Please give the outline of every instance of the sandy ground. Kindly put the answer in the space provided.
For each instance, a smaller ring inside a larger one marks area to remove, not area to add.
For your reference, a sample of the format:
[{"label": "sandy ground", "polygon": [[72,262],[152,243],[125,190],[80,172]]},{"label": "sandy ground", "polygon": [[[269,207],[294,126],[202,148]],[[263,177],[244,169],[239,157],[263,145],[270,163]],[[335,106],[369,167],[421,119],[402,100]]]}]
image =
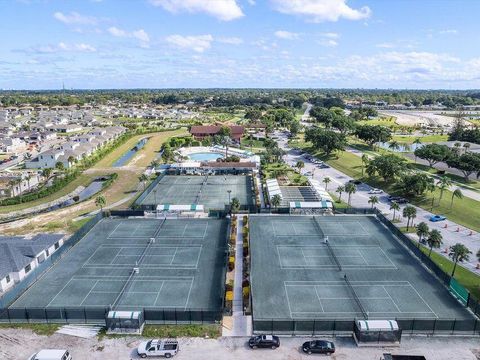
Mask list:
[{"label": "sandy ground", "polygon": [[383,115],[396,117],[396,123],[400,125],[409,126],[419,125],[434,126],[449,126],[453,125],[454,117],[448,117],[450,116],[441,115],[435,112],[421,111],[394,111],[382,110],[381,113]]},{"label": "sandy ground", "polygon": [[[66,348],[70,350],[74,360],[84,360],[103,359],[108,360],[127,359],[137,359],[136,347],[143,339],[136,337],[125,337],[113,339],[84,339],[58,334],[48,337],[37,335],[28,330],[0,329],[0,359],[5,360],[16,360],[27,359],[30,355],[43,348]],[[329,358],[336,359],[379,360],[384,352],[389,352],[397,354],[423,355],[429,360],[480,360],[480,338],[466,338],[444,337],[435,338],[419,337],[412,338],[404,337],[400,348],[358,348],[351,339],[343,338],[336,338],[332,340],[336,343],[337,352]],[[216,340],[212,339],[186,338],[179,339],[180,351],[176,359],[214,360],[219,359],[234,359],[245,360],[254,358],[260,360],[279,359],[286,360],[305,359],[309,357],[301,352],[299,348],[303,342],[311,338],[289,337],[281,338],[281,347],[275,350],[266,349],[252,350],[248,349],[246,345],[247,338],[221,338]],[[321,355],[312,355],[313,358],[325,358]]]}]

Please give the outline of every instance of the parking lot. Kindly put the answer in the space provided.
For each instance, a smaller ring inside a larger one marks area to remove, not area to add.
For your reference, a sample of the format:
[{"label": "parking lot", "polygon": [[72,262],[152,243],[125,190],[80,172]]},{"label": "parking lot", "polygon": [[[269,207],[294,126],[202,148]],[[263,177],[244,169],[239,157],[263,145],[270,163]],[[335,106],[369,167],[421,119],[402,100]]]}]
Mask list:
[{"label": "parking lot", "polygon": [[[266,349],[250,350],[246,347],[247,338],[223,338],[217,339],[183,338],[179,339],[180,351],[174,359],[219,360],[249,360],[253,359],[264,360],[277,359],[288,360],[324,358],[343,360],[379,360],[384,352],[390,352],[396,354],[424,355],[427,360],[480,360],[480,346],[478,338],[471,339],[457,338],[411,338],[405,337],[402,341],[400,348],[358,348],[351,339],[334,338],[337,350],[335,354],[329,357],[322,355],[306,355],[300,352],[300,346],[304,341],[308,341],[312,338],[301,338],[281,337],[281,347],[275,350]],[[138,359],[135,349],[142,340],[138,337],[121,337],[113,339],[107,338],[100,340],[96,338],[86,339],[57,334],[49,337],[34,335],[30,330],[6,329],[0,329],[0,359],[19,360],[27,359],[30,355],[43,348],[66,348],[71,351],[74,360],[123,360]]]}]

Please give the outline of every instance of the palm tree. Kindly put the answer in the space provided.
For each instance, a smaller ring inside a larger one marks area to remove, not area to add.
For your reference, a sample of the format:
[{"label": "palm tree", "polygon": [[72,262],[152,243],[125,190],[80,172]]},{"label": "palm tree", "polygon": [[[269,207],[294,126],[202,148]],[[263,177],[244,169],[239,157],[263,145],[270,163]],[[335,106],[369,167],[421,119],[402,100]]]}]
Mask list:
[{"label": "palm tree", "polygon": [[281,200],[282,200],[280,195],[279,194],[275,194],[271,199],[271,203],[274,207],[275,209],[281,204]]},{"label": "palm tree", "polygon": [[362,169],[362,178],[364,174],[364,169],[367,164],[369,163],[369,159],[368,155],[364,154],[363,154],[361,158],[362,164],[361,171]]},{"label": "palm tree", "polygon": [[59,163],[58,161],[55,165],[55,168],[61,172],[66,169],[65,168],[65,167],[63,163],[59,161]]},{"label": "palm tree", "polygon": [[409,230],[410,222],[410,220],[412,220],[416,217],[416,213],[417,211],[415,207],[408,205],[403,209],[403,217],[406,218],[407,218],[407,231]]},{"label": "palm tree", "polygon": [[323,180],[323,183],[325,183],[325,190],[327,191],[328,184],[332,181],[331,180],[329,177],[325,177]]},{"label": "palm tree", "polygon": [[429,255],[428,255],[430,258],[433,247],[434,248],[440,248],[440,247],[442,244],[442,239],[443,239],[442,235],[439,230],[433,229],[429,234],[428,239],[427,237],[427,242],[430,248]]},{"label": "palm tree", "polygon": [[[416,147],[416,148],[420,147],[418,145],[420,145],[422,143],[420,138],[416,138],[413,142],[413,144],[417,145]],[[417,160],[417,157],[414,152],[415,160],[415,164]]]},{"label": "palm tree", "polygon": [[95,201],[95,205],[98,207],[100,207],[100,212],[104,211],[103,210],[103,208],[106,204],[106,200],[104,196],[103,195],[99,195],[101,196],[96,197]]},{"label": "palm tree", "polygon": [[436,187],[435,184],[431,183],[427,185],[427,191],[431,192],[432,194],[432,199],[431,210],[433,211],[435,196]]},{"label": "palm tree", "polygon": [[470,150],[471,144],[469,143],[464,143],[463,148],[464,146],[465,152],[468,152],[469,148]]},{"label": "palm tree", "polygon": [[151,161],[150,166],[153,168],[151,169],[155,169],[160,165],[160,161],[157,159],[155,159]]},{"label": "palm tree", "polygon": [[301,169],[303,169],[305,165],[306,164],[302,161],[297,161],[297,162],[295,166],[298,170],[301,175]]},{"label": "palm tree", "polygon": [[440,204],[441,199],[442,199],[444,191],[449,188],[452,184],[451,180],[447,177],[446,176],[442,176],[437,183],[438,188],[439,186],[440,192],[439,200],[438,204]]},{"label": "palm tree", "polygon": [[450,208],[451,209],[452,209],[454,200],[455,197],[461,199],[463,198],[463,194],[461,190],[459,189],[455,189],[452,193]]},{"label": "palm tree", "polygon": [[240,209],[240,202],[238,198],[234,197],[231,201],[231,211],[235,213]]},{"label": "palm tree", "polygon": [[148,181],[148,177],[147,175],[143,173],[138,179],[139,179],[139,181],[143,183],[143,186],[145,192],[146,186],[146,182]]},{"label": "palm tree", "polygon": [[400,205],[396,202],[392,202],[390,208],[390,210],[393,210],[393,217],[392,221],[395,221],[396,210],[397,211],[401,210],[400,209]]},{"label": "palm tree", "polygon": [[30,180],[32,179],[32,175],[31,174],[27,174],[27,177],[26,175],[25,179],[27,183],[27,191],[31,190],[30,189]]},{"label": "palm tree", "polygon": [[379,201],[378,197],[374,195],[372,196],[370,196],[368,202],[369,203],[371,204],[371,208],[373,209],[374,205],[378,203]]},{"label": "palm tree", "polygon": [[394,140],[390,142],[388,146],[389,148],[390,149],[394,151],[398,151],[400,148],[400,144],[396,141]]},{"label": "palm tree", "polygon": [[417,226],[416,229],[417,229],[416,233],[419,238],[419,243],[421,243],[424,238],[428,235],[429,235],[429,229],[428,225],[424,222],[420,222]]},{"label": "palm tree", "polygon": [[467,247],[460,243],[458,243],[450,247],[449,257],[454,261],[454,266],[452,272],[451,277],[454,277],[455,272],[456,268],[458,262],[468,261],[469,259],[469,254],[471,254],[471,252]]},{"label": "palm tree", "polygon": [[50,168],[46,168],[44,169],[43,169],[41,174],[46,180],[47,181],[48,181],[52,173],[52,169]]},{"label": "palm tree", "polygon": [[69,164],[74,164],[76,162],[76,158],[75,157],[71,155],[72,156],[67,157],[69,158],[67,159]]},{"label": "palm tree", "polygon": [[476,254],[477,259],[480,264],[480,250],[478,250],[478,252]]},{"label": "palm tree", "polygon": [[355,193],[356,191],[356,185],[353,183],[350,182],[345,185],[345,191],[348,195],[348,206],[350,206],[351,200],[351,195]]},{"label": "palm tree", "polygon": [[345,187],[342,185],[341,185],[337,187],[336,192],[339,193],[339,197],[338,202],[341,202],[342,193],[345,192]]},{"label": "palm tree", "polygon": [[460,142],[456,142],[454,144],[455,150],[457,153],[461,153],[460,152],[461,143]]}]

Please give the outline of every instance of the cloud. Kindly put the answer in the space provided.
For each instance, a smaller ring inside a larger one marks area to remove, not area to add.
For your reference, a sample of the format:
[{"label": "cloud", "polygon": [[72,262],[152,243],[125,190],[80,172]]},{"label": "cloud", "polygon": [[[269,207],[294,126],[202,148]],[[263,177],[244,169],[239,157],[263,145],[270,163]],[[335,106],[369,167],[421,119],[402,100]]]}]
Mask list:
[{"label": "cloud", "polygon": [[381,43],[376,45],[374,45],[378,48],[391,49],[396,47],[396,45],[391,43]]},{"label": "cloud", "polygon": [[295,40],[299,38],[301,36],[297,33],[281,30],[279,30],[274,33],[274,35],[277,37],[281,39],[290,40]]},{"label": "cloud", "polygon": [[458,34],[458,30],[454,29],[443,29],[445,30],[440,30],[439,33],[440,34],[442,35],[447,34],[455,35]]},{"label": "cloud", "polygon": [[166,37],[165,40],[169,43],[179,48],[191,50],[198,52],[203,52],[211,47],[211,44],[213,40],[213,36],[209,34],[205,35],[191,36],[185,36],[176,34],[172,35]]},{"label": "cloud", "polygon": [[320,36],[326,38],[333,39],[337,39],[341,36],[337,33],[331,32],[324,32],[326,33],[321,33]]},{"label": "cloud", "polygon": [[205,13],[218,19],[224,21],[229,21],[237,19],[244,15],[236,0],[149,0],[152,5],[161,7],[166,10],[172,13],[188,12],[189,13]]},{"label": "cloud", "polygon": [[219,37],[221,38],[217,38],[216,41],[222,43],[233,45],[239,45],[243,43],[243,39],[236,37]]},{"label": "cloud", "polygon": [[70,12],[69,14],[65,14],[61,12],[55,12],[53,15],[54,18],[59,21],[65,24],[70,25],[94,25],[98,23],[98,19],[94,17],[86,16],[80,14],[76,12]]},{"label": "cloud", "polygon": [[140,29],[130,32],[127,31],[113,26],[113,27],[108,28],[107,30],[112,36],[126,38],[132,38],[136,39],[140,41],[140,46],[143,47],[149,47],[150,39],[149,35],[148,34],[144,29]]},{"label": "cloud", "polygon": [[84,43],[71,43],[71,44],[63,42],[59,42],[58,44],[54,45],[51,44],[42,46],[31,47],[27,49],[19,50],[18,51],[30,54],[52,54],[62,52],[79,52],[92,53],[98,51],[94,46]]},{"label": "cloud", "polygon": [[336,40],[332,39],[322,39],[316,42],[321,46],[330,47],[334,47],[338,46],[338,42]]},{"label": "cloud", "polygon": [[367,18],[371,15],[371,11],[369,7],[365,6],[358,9],[353,9],[346,4],[347,0],[271,0],[275,10],[285,14],[295,15],[305,17],[308,21],[317,22],[323,22],[328,21],[335,22],[342,18],[349,20],[359,20]]}]

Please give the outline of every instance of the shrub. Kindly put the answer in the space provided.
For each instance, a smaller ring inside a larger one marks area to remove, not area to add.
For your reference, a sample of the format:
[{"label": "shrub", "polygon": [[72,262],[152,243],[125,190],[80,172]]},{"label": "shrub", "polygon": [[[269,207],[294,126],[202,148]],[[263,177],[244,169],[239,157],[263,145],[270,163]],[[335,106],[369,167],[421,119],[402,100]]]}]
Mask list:
[{"label": "shrub", "polygon": [[246,278],[244,279],[243,279],[242,283],[242,287],[244,288],[249,286],[250,284],[249,280],[250,279]]},{"label": "shrub", "polygon": [[244,226],[248,226],[248,217],[249,216],[245,215],[244,214],[243,219]]},{"label": "shrub", "polygon": [[228,291],[233,291],[233,281],[231,280],[226,284],[225,289],[228,293]]},{"label": "shrub", "polygon": [[248,286],[242,288],[242,294],[244,299],[248,299],[250,294],[250,287]]}]

